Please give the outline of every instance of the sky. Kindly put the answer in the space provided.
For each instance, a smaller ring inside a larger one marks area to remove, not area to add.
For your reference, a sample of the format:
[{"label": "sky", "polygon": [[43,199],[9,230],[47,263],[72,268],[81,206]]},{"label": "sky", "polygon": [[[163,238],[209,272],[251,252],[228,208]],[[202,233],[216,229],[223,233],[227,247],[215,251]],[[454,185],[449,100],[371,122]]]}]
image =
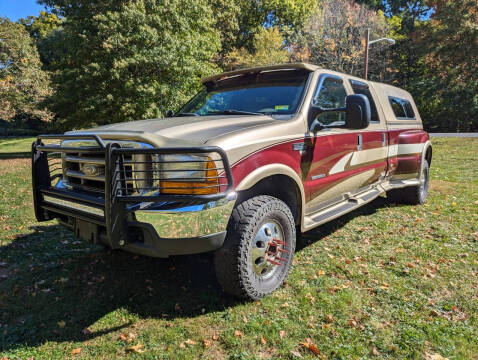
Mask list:
[{"label": "sky", "polygon": [[8,17],[11,21],[16,21],[20,18],[24,18],[30,15],[38,16],[40,11],[45,9],[43,5],[39,5],[36,0],[0,0],[0,17]]}]

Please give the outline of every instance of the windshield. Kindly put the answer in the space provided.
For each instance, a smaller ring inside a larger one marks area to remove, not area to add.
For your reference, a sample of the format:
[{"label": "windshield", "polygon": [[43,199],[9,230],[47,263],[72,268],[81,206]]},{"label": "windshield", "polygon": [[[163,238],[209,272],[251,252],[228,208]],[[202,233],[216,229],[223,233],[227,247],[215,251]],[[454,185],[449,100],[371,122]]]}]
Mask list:
[{"label": "windshield", "polygon": [[205,116],[223,114],[227,115],[254,114],[293,114],[297,111],[310,72],[302,70],[294,70],[267,71],[250,74],[244,74],[218,81],[214,83],[206,84],[206,87],[186,104],[182,108],[176,116],[187,115]]}]

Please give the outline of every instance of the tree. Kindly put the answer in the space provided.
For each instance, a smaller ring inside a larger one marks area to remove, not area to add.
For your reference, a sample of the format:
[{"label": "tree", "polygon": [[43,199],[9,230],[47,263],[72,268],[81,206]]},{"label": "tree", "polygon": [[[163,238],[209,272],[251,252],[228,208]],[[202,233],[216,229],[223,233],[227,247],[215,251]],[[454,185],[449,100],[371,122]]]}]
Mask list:
[{"label": "tree", "polygon": [[53,67],[53,63],[64,57],[64,50],[59,41],[63,34],[61,25],[62,21],[56,14],[45,11],[41,11],[39,16],[29,16],[24,19],[19,19],[19,23],[23,25],[30,35],[36,44],[41,61],[43,65],[43,69],[49,71]]},{"label": "tree", "polygon": [[478,3],[474,0],[453,1],[433,0],[428,3],[433,7],[434,13],[429,22],[425,23],[414,36],[415,50],[419,55],[424,68],[423,76],[417,77],[411,80],[411,89],[417,98],[425,123],[428,128],[446,131],[478,131]]},{"label": "tree", "polygon": [[176,108],[198,89],[200,77],[216,71],[210,61],[220,48],[218,32],[213,28],[214,22],[210,7],[206,0],[171,0],[167,1],[145,0],[104,1],[98,0],[42,0],[42,2],[52,8],[65,19],[59,45],[65,49],[65,57],[55,63],[56,72],[53,78],[57,93],[51,98],[50,105],[57,115],[60,123],[67,127],[83,128],[92,125],[159,117],[169,109]]},{"label": "tree", "polygon": [[38,17],[33,16],[29,16],[23,19],[23,18],[19,19],[19,23],[23,25],[29,33],[31,37],[37,40],[45,37],[52,31],[56,29],[60,26],[61,21],[56,14],[47,12],[45,11],[41,11]]},{"label": "tree", "polygon": [[45,110],[41,103],[51,92],[48,76],[41,68],[41,64],[38,53],[35,46],[33,45],[29,35],[22,25],[12,22],[5,18],[0,18],[0,119],[11,121],[18,116],[22,116],[28,118],[32,117],[47,121],[51,119],[52,115],[49,111]]},{"label": "tree", "polygon": [[262,29],[260,33],[256,34],[254,38],[254,50],[252,53],[243,48],[241,49],[234,49],[228,56],[226,67],[227,70],[231,70],[235,68],[250,67],[262,65],[267,65],[284,63],[288,61],[290,57],[289,52],[285,49],[284,42],[284,38],[280,35],[279,30],[275,27],[266,29]]},{"label": "tree", "polygon": [[[318,65],[338,71],[363,76],[364,38],[367,27],[371,29],[372,37],[385,37],[389,28],[387,21],[383,13],[370,10],[350,0],[327,0],[310,16],[303,30],[296,32],[293,49],[293,57],[298,60],[312,62]],[[383,61],[384,56],[377,56],[384,48],[381,43],[377,43],[373,49],[375,56],[370,56],[370,74],[374,75],[383,73],[387,66],[387,62]]]},{"label": "tree", "polygon": [[221,50],[216,61],[221,66],[228,66],[228,54],[235,49],[244,49],[250,53],[254,53],[254,46],[255,36],[261,32],[264,28],[274,27],[278,29],[280,33],[284,38],[285,43],[289,44],[289,38],[294,29],[302,27],[304,22],[313,10],[317,0],[259,0],[255,1],[247,0],[212,0],[211,3],[216,21],[216,28],[220,31],[221,37]]}]

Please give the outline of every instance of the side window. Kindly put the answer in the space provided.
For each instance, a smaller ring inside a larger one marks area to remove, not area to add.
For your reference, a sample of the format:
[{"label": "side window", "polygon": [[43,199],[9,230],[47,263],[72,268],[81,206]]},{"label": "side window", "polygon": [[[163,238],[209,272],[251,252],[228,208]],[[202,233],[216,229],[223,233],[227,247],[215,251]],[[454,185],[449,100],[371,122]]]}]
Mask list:
[{"label": "side window", "polygon": [[[327,76],[320,82],[313,99],[313,104],[321,107],[325,109],[332,109],[345,108],[345,103],[347,94],[342,79],[335,77]],[[345,122],[345,111],[337,111],[335,112],[324,112],[319,115],[318,119],[322,124],[329,125],[333,123],[342,124]]]},{"label": "side window", "polygon": [[415,119],[415,115],[412,107],[410,102],[409,101],[405,101],[404,106],[405,111],[407,118],[411,119]]},{"label": "side window", "polygon": [[375,102],[370,91],[369,86],[365,83],[358,81],[354,80],[350,80],[350,83],[355,94],[358,94],[365,95],[368,99],[370,103],[371,113],[371,122],[378,122],[380,121],[377,110]]},{"label": "side window", "polygon": [[394,97],[389,97],[390,104],[397,119],[402,120],[415,120],[416,118],[412,107],[410,102],[407,100],[402,99]]}]

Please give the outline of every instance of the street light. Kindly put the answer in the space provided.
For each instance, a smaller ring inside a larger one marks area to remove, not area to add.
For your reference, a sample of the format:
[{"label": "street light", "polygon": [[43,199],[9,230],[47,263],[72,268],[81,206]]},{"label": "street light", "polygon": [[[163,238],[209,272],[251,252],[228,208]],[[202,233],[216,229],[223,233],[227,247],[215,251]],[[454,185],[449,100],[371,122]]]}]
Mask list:
[{"label": "street light", "polygon": [[370,45],[381,41],[385,41],[389,43],[390,45],[394,45],[395,44],[395,40],[390,38],[382,38],[371,41],[370,40],[370,30],[369,27],[366,31],[366,45],[365,50],[364,71],[364,77],[366,81],[368,77],[368,67],[369,49]]}]

